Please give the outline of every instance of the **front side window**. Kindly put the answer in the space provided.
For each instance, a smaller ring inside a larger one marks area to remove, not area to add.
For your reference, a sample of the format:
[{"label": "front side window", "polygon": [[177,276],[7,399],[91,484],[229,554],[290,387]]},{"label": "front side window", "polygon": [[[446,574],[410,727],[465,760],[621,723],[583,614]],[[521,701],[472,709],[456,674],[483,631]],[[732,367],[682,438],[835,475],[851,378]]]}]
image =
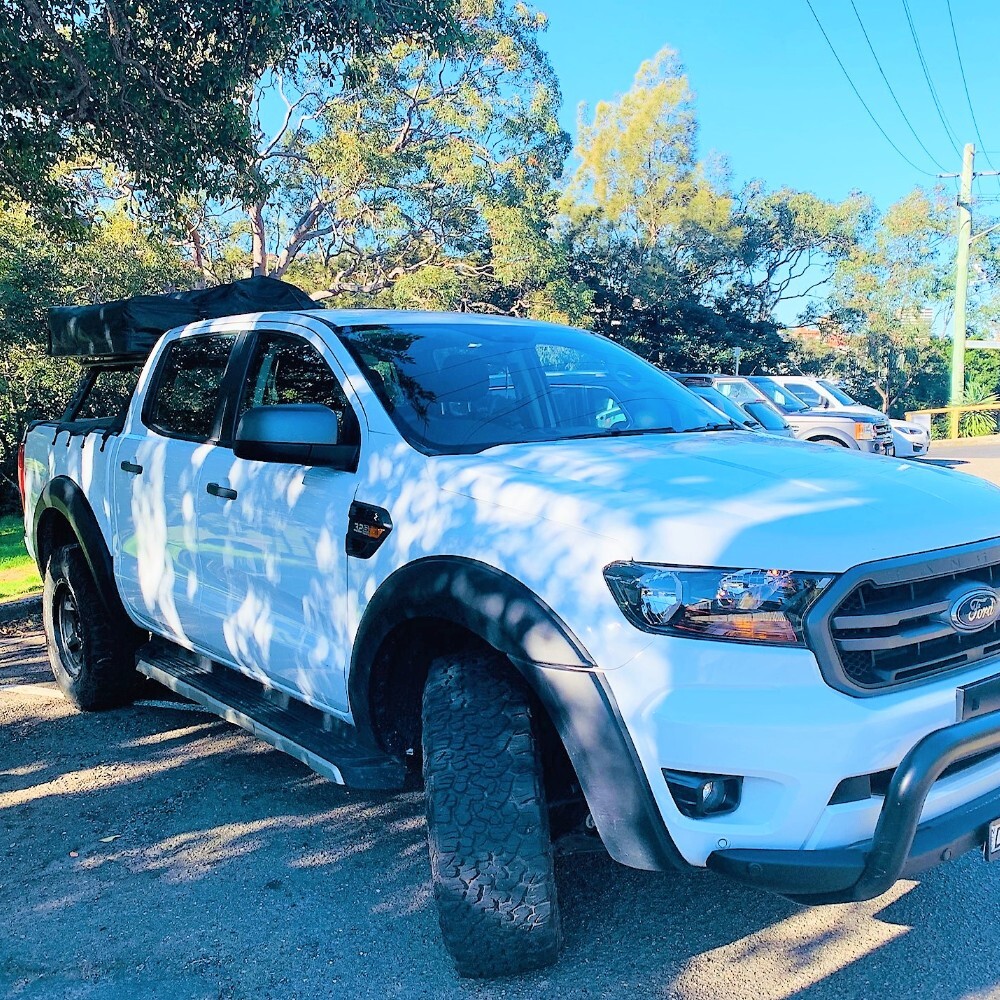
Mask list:
[{"label": "front side window", "polygon": [[583,331],[531,323],[425,323],[341,328],[336,330],[404,437],[426,453],[474,453],[496,445],[628,434],[667,433],[720,429],[720,414],[677,384],[674,379],[616,343]]},{"label": "front side window", "polygon": [[314,346],[302,338],[286,334],[263,334],[258,340],[242,397],[238,417],[251,407],[291,404],[318,404],[326,406],[337,414],[341,444],[357,444],[361,440],[357,418],[336,375]]},{"label": "front side window", "polygon": [[154,392],[145,414],[147,424],[161,433],[193,440],[210,440],[214,434],[223,378],[236,337],[234,333],[180,339],[170,344],[161,362]]}]

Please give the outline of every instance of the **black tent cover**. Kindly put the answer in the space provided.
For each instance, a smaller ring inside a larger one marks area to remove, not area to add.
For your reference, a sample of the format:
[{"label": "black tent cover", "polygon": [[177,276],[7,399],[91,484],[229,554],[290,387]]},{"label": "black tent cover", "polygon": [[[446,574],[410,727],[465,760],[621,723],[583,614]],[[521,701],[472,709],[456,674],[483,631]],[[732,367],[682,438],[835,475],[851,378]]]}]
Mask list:
[{"label": "black tent cover", "polygon": [[55,307],[48,310],[49,354],[54,357],[70,357],[85,361],[142,361],[147,357],[162,334],[174,327],[197,321],[241,314],[275,310],[286,311],[319,308],[304,291],[289,283],[270,277],[253,277],[210,288],[168,294],[139,296],[107,303],[75,307]]}]

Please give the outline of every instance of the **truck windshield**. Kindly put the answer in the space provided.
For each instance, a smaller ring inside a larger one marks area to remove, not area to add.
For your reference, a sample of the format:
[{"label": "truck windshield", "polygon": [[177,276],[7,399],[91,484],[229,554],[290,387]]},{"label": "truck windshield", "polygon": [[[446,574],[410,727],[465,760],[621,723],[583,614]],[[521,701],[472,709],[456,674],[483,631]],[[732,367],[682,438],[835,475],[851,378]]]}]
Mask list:
[{"label": "truck windshield", "polygon": [[737,424],[754,428],[761,428],[761,422],[752,414],[743,410],[736,403],[713,387],[695,383],[685,383],[690,390],[710,404],[714,406]]},{"label": "truck windshield", "polygon": [[498,323],[424,323],[343,327],[334,329],[370,383],[402,435],[417,448],[430,454],[473,453],[502,444],[639,434],[658,434],[729,429],[734,426],[663,372],[611,341],[582,331],[542,324]]},{"label": "truck windshield", "polygon": [[859,405],[857,401],[830,381],[824,379],[818,380],[820,385],[842,405],[851,406]]},{"label": "truck windshield", "polygon": [[787,388],[777,383],[765,376],[751,376],[751,383],[766,395],[769,400],[777,406],[780,411],[786,414],[807,412],[811,408]]}]

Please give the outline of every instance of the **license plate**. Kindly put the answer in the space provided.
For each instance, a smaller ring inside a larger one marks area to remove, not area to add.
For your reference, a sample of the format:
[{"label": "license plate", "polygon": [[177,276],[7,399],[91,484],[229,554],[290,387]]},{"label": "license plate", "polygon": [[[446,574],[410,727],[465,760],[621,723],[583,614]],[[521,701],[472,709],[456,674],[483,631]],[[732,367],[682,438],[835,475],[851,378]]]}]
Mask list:
[{"label": "license plate", "polygon": [[1000,860],[1000,819],[994,819],[989,825],[987,839],[984,845],[984,857],[989,862]]}]

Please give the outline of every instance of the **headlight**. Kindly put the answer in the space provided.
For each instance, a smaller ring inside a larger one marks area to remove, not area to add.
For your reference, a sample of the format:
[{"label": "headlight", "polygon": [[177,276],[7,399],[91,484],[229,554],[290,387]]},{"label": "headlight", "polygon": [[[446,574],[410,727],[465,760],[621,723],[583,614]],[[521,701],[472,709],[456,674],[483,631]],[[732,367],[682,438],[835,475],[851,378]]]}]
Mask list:
[{"label": "headlight", "polygon": [[923,432],[920,428],[906,427],[905,426],[895,428],[904,434],[912,436],[922,436]]},{"label": "headlight", "polygon": [[805,645],[802,621],[806,611],[833,580],[832,575],[757,569],[691,569],[623,562],[617,562],[605,567],[604,576],[627,620],[644,631],[696,638],[737,641],[753,641],[781,645]]},{"label": "headlight", "polygon": [[876,436],[876,424],[863,422],[855,422],[855,428],[854,435],[856,440],[873,440]]}]

